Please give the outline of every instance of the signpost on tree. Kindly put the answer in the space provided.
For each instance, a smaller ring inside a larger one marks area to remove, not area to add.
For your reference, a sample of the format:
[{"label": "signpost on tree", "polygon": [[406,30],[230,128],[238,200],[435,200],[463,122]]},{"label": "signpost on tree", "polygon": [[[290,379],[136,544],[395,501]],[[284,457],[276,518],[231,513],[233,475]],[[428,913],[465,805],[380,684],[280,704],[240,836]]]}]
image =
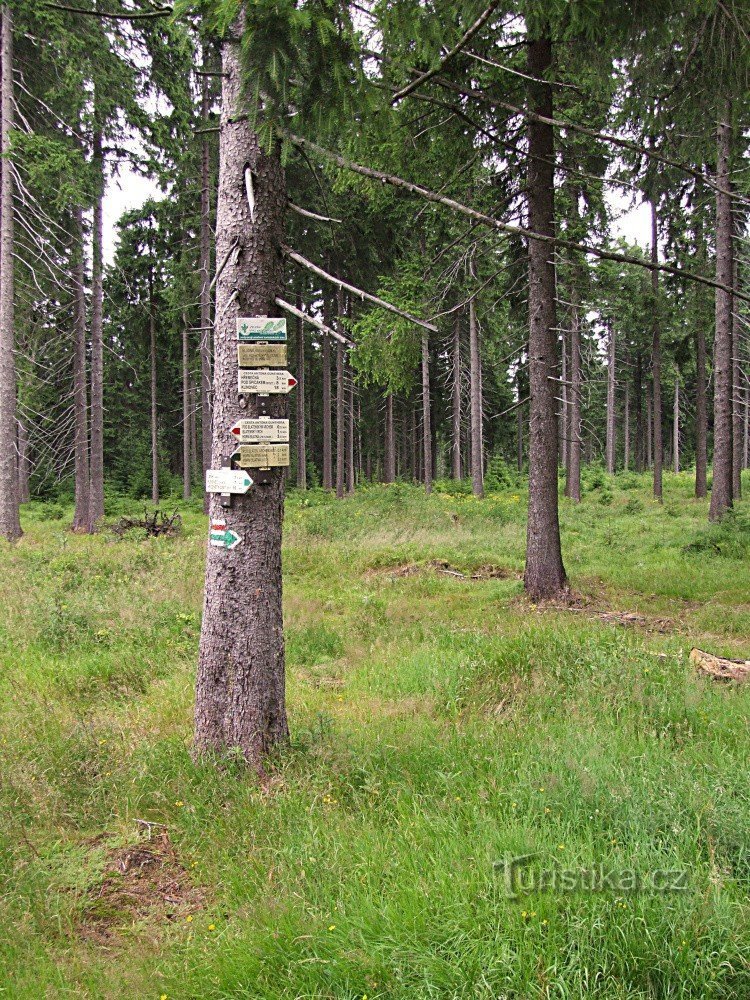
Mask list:
[{"label": "signpost on tree", "polygon": [[[212,493],[209,511],[213,527],[207,551],[205,593],[196,689],[195,746],[197,754],[237,752],[261,774],[265,755],[288,738],[285,698],[285,669],[282,606],[281,542],[285,469],[269,466],[247,493],[227,497]],[[222,95],[217,216],[216,260],[227,262],[217,275],[212,463],[216,471],[229,465],[238,440],[232,430],[240,418],[287,420],[286,395],[296,382],[288,372],[266,369],[259,372],[243,369],[238,380],[238,342],[286,341],[286,321],[269,318],[282,286],[282,240],[287,191],[278,149],[266,151],[251,127],[247,98],[242,88],[241,43],[245,17],[241,13],[226,35],[222,47]]]}]

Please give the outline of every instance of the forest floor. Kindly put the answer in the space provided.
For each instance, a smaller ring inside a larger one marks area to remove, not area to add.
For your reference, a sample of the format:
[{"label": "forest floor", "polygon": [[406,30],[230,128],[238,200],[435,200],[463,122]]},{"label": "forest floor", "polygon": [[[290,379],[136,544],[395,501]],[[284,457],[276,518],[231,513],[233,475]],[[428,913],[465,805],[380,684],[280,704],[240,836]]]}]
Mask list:
[{"label": "forest floor", "polygon": [[695,675],[687,656],[694,645],[721,655],[750,657],[750,500],[721,528],[707,526],[707,503],[693,500],[690,475],[665,476],[665,506],[651,501],[646,477],[589,475],[581,506],[560,502],[565,561],[576,597],[569,607],[534,606],[522,596],[525,493],[510,486],[479,502],[441,482],[429,500],[414,486],[372,487],[340,503],[317,491],[288,498],[284,554],[289,708],[292,741],[262,788],[232,760],[220,768],[190,759],[192,707],[207,525],[197,505],[184,505],[184,532],[176,538],[70,534],[71,510],[51,503],[26,506],[21,543],[0,549],[0,995],[15,998],[357,998],[738,998],[750,996],[748,726],[750,685],[720,685]]}]

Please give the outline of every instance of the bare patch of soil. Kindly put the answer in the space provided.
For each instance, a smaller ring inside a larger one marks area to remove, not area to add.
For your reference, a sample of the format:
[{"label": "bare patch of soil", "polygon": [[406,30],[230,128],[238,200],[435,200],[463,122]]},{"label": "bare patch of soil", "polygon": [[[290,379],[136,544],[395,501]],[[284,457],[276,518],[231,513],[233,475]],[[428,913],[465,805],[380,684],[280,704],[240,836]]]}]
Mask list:
[{"label": "bare patch of soil", "polygon": [[443,559],[433,559],[423,563],[414,563],[375,569],[368,572],[367,576],[387,576],[394,579],[401,579],[417,575],[426,572],[433,572],[469,582],[474,581],[483,581],[495,579],[521,579],[521,574],[508,568],[490,564],[481,565],[470,573],[462,572]]},{"label": "bare patch of soil", "polygon": [[200,909],[205,899],[205,892],[193,883],[188,873],[178,860],[166,829],[162,829],[147,839],[108,851],[102,884],[88,891],[80,927],[81,937],[102,945],[116,943],[120,932],[130,926],[144,920],[152,924],[178,920]]}]

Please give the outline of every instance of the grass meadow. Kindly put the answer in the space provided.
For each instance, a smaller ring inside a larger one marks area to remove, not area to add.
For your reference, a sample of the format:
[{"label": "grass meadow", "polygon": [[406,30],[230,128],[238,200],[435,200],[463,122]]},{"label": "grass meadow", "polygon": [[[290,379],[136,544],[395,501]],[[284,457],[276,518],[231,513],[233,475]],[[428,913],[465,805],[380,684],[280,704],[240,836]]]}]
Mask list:
[{"label": "grass meadow", "polygon": [[[364,488],[340,503],[318,490],[288,495],[284,555],[290,746],[270,765],[270,780],[262,787],[231,758],[216,765],[191,759],[192,700],[201,610],[206,523],[198,504],[181,504],[185,528],[177,538],[70,534],[71,510],[60,504],[27,504],[20,544],[0,547],[0,997],[365,1000],[750,998],[750,785],[748,781],[750,685],[721,686],[695,675],[687,656],[694,645],[721,655],[750,657],[750,500],[720,528],[707,525],[707,503],[693,500],[691,475],[665,475],[665,505],[651,501],[647,477],[587,473],[582,504],[560,500],[564,555],[575,598],[570,607],[534,606],[522,594],[525,488],[511,483],[479,501],[444,480],[429,499],[412,485]],[[509,859],[521,857],[521,877],[510,876]],[[109,501],[112,518],[128,505]]]}]

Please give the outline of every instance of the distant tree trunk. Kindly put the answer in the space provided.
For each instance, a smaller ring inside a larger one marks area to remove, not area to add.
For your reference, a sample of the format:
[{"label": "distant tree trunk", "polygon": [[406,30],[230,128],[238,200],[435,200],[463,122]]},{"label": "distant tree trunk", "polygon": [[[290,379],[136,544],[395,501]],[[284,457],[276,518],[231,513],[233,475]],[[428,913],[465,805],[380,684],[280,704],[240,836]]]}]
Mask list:
[{"label": "distant tree trunk", "polygon": [[578,291],[574,288],[572,292],[570,363],[570,423],[569,461],[566,482],[566,496],[575,501],[580,502],[581,440],[581,354],[580,311],[578,299]]},{"label": "distant tree trunk", "polygon": [[616,374],[616,338],[614,326],[610,324],[608,343],[607,393],[606,402],[606,467],[608,474],[615,474],[616,433],[615,398]]},{"label": "distant tree trunk", "polygon": [[94,531],[104,514],[103,398],[103,334],[102,323],[103,301],[103,263],[102,256],[104,177],[104,169],[101,131],[95,130],[93,138],[93,159],[97,189],[94,203],[92,241],[91,340],[91,418],[89,510],[89,530]]},{"label": "distant tree trunk", "polygon": [[471,454],[472,493],[478,497],[484,497],[483,470],[482,466],[483,450],[483,434],[482,415],[483,405],[481,385],[481,357],[478,326],[476,316],[475,299],[471,298],[469,305],[470,374]]},{"label": "distant tree trunk", "polygon": [[[201,446],[203,475],[210,468],[212,443],[212,351],[210,266],[211,262],[211,205],[210,190],[211,182],[209,139],[204,134],[201,144],[200,238],[200,345],[199,349],[201,370]],[[209,79],[204,76],[201,80],[201,118],[207,124],[210,109],[209,94]],[[207,494],[204,501],[204,510],[208,512],[210,498]],[[206,67],[206,51],[204,47],[202,63]]]},{"label": "distant tree trunk", "polygon": [[706,350],[705,331],[700,317],[698,317],[695,333],[696,345],[696,401],[695,424],[696,452],[695,497],[704,499],[707,495],[707,414],[706,391]]},{"label": "distant tree trunk", "polygon": [[[189,344],[188,321],[187,313],[183,311],[182,318],[182,403],[183,443],[183,498],[187,500],[191,497],[192,478],[191,455],[191,386],[189,362]],[[157,475],[157,489],[158,487],[158,473]]]},{"label": "distant tree trunk", "polygon": [[560,402],[559,421],[559,460],[566,474],[569,461],[569,432],[568,351],[566,334],[563,330],[560,337],[561,359]]},{"label": "distant tree trunk", "polygon": [[[557,421],[554,381],[557,369],[556,348],[556,291],[552,246],[530,237],[529,242],[529,350],[530,396],[529,494],[525,580],[526,591],[534,599],[557,596],[568,588],[562,559],[558,512],[557,475]],[[554,199],[554,135],[552,125],[537,119],[528,122],[528,223],[531,231],[551,237],[555,236]],[[528,45],[529,93],[531,110],[541,117],[551,118],[553,113],[552,86],[546,81],[552,64],[552,46],[549,36],[531,40]]]},{"label": "distant tree trunk", "polygon": [[13,25],[11,9],[7,5],[2,7],[2,25],[0,37],[0,68],[2,76],[0,143],[2,154],[0,182],[0,535],[11,543],[21,537],[16,439],[17,399],[14,329],[14,255],[13,181],[10,156],[14,109],[13,76]]},{"label": "distant tree trunk", "polygon": [[423,451],[424,484],[427,495],[432,492],[433,473],[432,452],[431,412],[429,353],[429,341],[427,331],[423,329],[421,341],[421,369],[422,377]]},{"label": "distant tree trunk", "polygon": [[199,463],[198,456],[197,425],[196,418],[198,407],[198,402],[199,384],[196,385],[195,380],[192,376],[190,379],[190,392],[189,403],[190,409],[189,418],[190,428],[189,432],[190,440],[190,466],[192,471],[192,475],[195,476],[196,470],[202,469],[202,461]]},{"label": "distant tree trunk", "polygon": [[[307,482],[306,457],[305,402],[305,369],[303,320],[298,317],[296,327],[296,361],[297,369],[295,375],[297,379],[296,396],[296,433],[297,455],[297,487],[305,491]],[[296,302],[298,310],[302,310],[302,295],[298,290]]]},{"label": "distant tree trunk", "polygon": [[[732,382],[732,294],[717,287],[715,291],[715,332],[713,366],[714,382],[714,434],[713,479],[709,517],[713,521],[720,520],[733,505]],[[732,211],[731,194],[716,192],[716,281],[731,287],[733,277],[732,246]],[[724,120],[718,125],[716,182],[720,188],[727,189],[730,182],[729,163],[731,148],[731,107],[724,108]]]},{"label": "distant tree trunk", "polygon": [[[651,279],[654,303],[653,308],[652,372],[653,380],[653,489],[654,497],[661,502],[663,498],[662,476],[663,470],[662,410],[661,391],[661,318],[658,306],[659,284],[658,271],[652,270]],[[658,226],[656,202],[653,198],[650,203],[651,213],[651,261],[658,263]]]},{"label": "distant tree trunk", "polygon": [[[208,544],[205,594],[196,689],[195,746],[198,753],[236,751],[262,774],[264,755],[289,737],[285,705],[285,673],[282,610],[281,539],[284,497],[284,469],[273,469],[245,495],[233,496],[231,508],[223,508],[219,494],[210,498],[210,522],[222,520],[243,539],[233,550]],[[274,315],[283,277],[281,246],[287,197],[285,178],[277,147],[268,153],[253,130],[245,112],[237,23],[222,47],[222,98],[216,260],[228,260],[216,283],[216,317],[212,467],[227,466],[235,446],[226,430],[240,417],[288,417],[287,396],[245,397],[248,407],[242,410],[237,389],[236,317]],[[252,220],[246,194],[246,168],[254,173],[255,212]],[[235,244],[240,252],[228,259]]]},{"label": "distant tree trunk", "polygon": [[336,350],[336,495],[338,499],[343,498],[345,486],[345,419],[344,386],[344,349],[342,341],[337,341]]},{"label": "distant tree trunk", "polygon": [[460,481],[462,472],[461,463],[461,374],[460,341],[461,312],[459,309],[454,316],[452,350],[452,407],[451,462],[452,478]]},{"label": "distant tree trunk", "polygon": [[625,471],[629,471],[630,459],[630,392],[629,382],[626,378],[624,389],[624,412],[623,431],[624,435],[623,446],[623,467]]},{"label": "distant tree trunk", "polygon": [[[743,426],[741,399],[742,392],[741,383],[741,366],[740,362],[741,340],[739,309],[739,300],[732,296],[732,317],[731,321],[732,337],[732,390],[731,395],[732,417],[732,439],[733,445],[732,468],[733,477],[732,490],[733,500],[741,500],[742,492]],[[733,254],[733,288],[739,289],[739,267],[738,254]]]},{"label": "distant tree trunk", "polygon": [[19,503],[24,504],[30,502],[29,465],[29,444],[28,431],[27,427],[24,423],[19,421],[17,427],[18,445],[17,449],[18,461],[18,485]]},{"label": "distant tree trunk", "polygon": [[643,361],[640,349],[636,355],[634,379],[635,432],[636,436],[635,443],[635,468],[638,473],[643,471],[645,462],[643,406]]},{"label": "distant tree trunk", "polygon": [[673,470],[676,475],[680,470],[679,422],[679,382],[677,379],[675,383],[673,422]]},{"label": "distant tree trunk", "polygon": [[647,396],[646,400],[647,406],[647,414],[646,453],[646,468],[651,469],[653,464],[652,455],[652,443],[653,439],[652,430],[652,394],[647,390]]},{"label": "distant tree trunk", "polygon": [[356,485],[355,472],[355,406],[353,370],[347,353],[345,360],[345,381],[347,428],[346,438],[347,442],[346,451],[346,486],[348,494],[354,494]]},{"label": "distant tree trunk", "polygon": [[153,264],[149,271],[149,332],[150,376],[150,413],[151,435],[152,475],[152,501],[155,506],[159,503],[159,480],[157,386],[156,331],[156,310],[154,296],[153,273]]},{"label": "distant tree trunk", "polygon": [[72,528],[76,533],[89,531],[89,444],[86,345],[86,310],[83,233],[83,213],[80,205],[73,208],[73,234],[76,245],[72,278],[74,289],[73,359],[73,380],[74,430],[75,497],[74,512]]},{"label": "distant tree trunk", "polygon": [[750,431],[750,386],[746,386],[744,392],[744,408],[743,461],[743,468],[747,469],[750,465],[749,463]]},{"label": "distant tree trunk", "polygon": [[[323,488],[330,491],[333,487],[332,452],[332,415],[330,338],[328,334],[324,332],[323,337],[322,357],[323,375],[323,412],[322,417],[323,439]],[[324,319],[327,325],[330,324],[330,317],[329,298],[324,300]]]},{"label": "distant tree trunk", "polygon": [[393,396],[390,392],[386,394],[385,405],[386,405],[385,414],[385,431],[384,454],[384,482],[387,484],[394,483],[396,476],[395,468],[396,462],[396,449],[393,404]]}]

